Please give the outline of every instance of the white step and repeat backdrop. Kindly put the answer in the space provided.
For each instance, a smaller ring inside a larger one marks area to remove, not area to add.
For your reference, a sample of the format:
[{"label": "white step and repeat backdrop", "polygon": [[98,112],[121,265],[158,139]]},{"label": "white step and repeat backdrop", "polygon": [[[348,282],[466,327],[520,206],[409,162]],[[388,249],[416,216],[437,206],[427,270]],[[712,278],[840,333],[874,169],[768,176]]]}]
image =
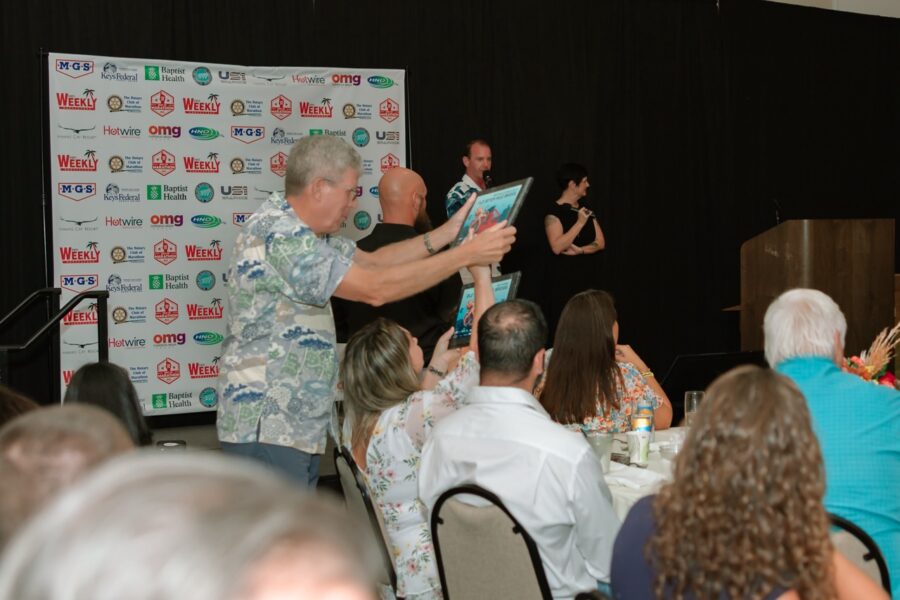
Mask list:
[{"label": "white step and repeat backdrop", "polygon": [[[235,238],[244,221],[273,190],[282,190],[287,155],[293,142],[308,135],[337,135],[353,145],[363,157],[358,210],[343,227],[343,235],[355,239],[365,236],[380,216],[376,185],[385,170],[406,164],[405,76],[404,71],[301,67],[254,67],[76,55],[49,54],[49,122],[54,284],[63,289],[62,303],[80,291],[109,289],[109,346],[110,360],[128,369],[148,416],[216,409],[217,362],[225,332],[223,282]],[[84,303],[65,317],[60,334],[62,389],[80,365],[97,360],[96,307]]]}]

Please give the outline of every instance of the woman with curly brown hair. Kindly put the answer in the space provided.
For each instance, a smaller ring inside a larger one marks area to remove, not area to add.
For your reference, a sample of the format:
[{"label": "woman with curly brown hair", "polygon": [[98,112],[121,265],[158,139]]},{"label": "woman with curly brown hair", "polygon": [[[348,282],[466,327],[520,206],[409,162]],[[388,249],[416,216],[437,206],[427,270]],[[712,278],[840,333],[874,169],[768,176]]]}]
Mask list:
[{"label": "woman with curly brown hair", "polygon": [[825,485],[821,455],[804,397],[789,379],[770,370],[747,366],[729,371],[710,386],[674,468],[674,481],[662,488],[658,495],[644,498],[632,508],[615,542],[612,564],[612,585],[616,598],[641,599],[648,598],[781,599],[888,598],[881,589],[831,547],[828,516],[822,504]]}]

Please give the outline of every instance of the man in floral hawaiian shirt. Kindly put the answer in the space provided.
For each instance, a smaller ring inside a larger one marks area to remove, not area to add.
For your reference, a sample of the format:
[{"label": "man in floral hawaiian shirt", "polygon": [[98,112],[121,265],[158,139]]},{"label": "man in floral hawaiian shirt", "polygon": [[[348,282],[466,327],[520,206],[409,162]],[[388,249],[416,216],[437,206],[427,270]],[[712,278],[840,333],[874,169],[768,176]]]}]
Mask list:
[{"label": "man in floral hawaiian shirt", "polygon": [[515,238],[514,227],[484,233],[467,243],[439,254],[435,252],[452,241],[472,203],[467,203],[458,216],[432,232],[367,253],[356,249],[353,241],[334,235],[355,207],[361,162],[358,153],[342,140],[327,136],[313,136],[300,140],[290,151],[283,195],[276,191],[247,221],[236,242],[227,284],[228,328],[220,369],[217,427],[223,450],[257,459],[289,474],[304,486],[316,486],[320,454],[324,451],[337,371],[334,324],[330,304],[331,295],[377,305],[411,295],[432,286],[468,264],[487,264],[505,255]]}]

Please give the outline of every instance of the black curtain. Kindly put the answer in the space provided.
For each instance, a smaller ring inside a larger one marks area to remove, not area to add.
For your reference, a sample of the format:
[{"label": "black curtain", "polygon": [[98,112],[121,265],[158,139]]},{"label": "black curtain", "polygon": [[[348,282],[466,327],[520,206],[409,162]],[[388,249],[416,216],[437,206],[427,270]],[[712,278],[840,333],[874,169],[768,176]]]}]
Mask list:
[{"label": "black curtain", "polygon": [[[532,175],[537,179],[519,222],[519,239],[503,270],[524,270],[520,294],[539,300],[546,245],[541,222],[548,204],[559,196],[551,178],[560,162],[577,161],[588,166],[592,183],[590,198],[607,236],[608,248],[584,278],[587,285],[611,290],[617,298],[623,341],[631,344],[659,374],[679,353],[735,350],[739,344],[737,315],[721,309],[739,303],[739,247],[742,242],[787,218],[900,217],[898,160],[900,140],[900,21],[747,0],[571,0],[550,3],[536,0],[457,0],[453,2],[314,0],[274,3],[166,0],[140,3],[36,0],[3,4],[1,29],[7,86],[0,98],[0,117],[6,139],[0,169],[8,193],[0,205],[5,283],[0,294],[0,312],[6,312],[30,291],[47,284],[42,209],[42,153],[39,50],[231,64],[408,68],[412,166],[426,178],[432,220],[442,221],[444,193],[461,174],[460,151],[467,139],[485,136],[492,144],[496,182]],[[49,351],[24,360],[13,372],[12,385],[45,401],[50,400]],[[0,340],[19,339],[40,324],[36,310]]]}]

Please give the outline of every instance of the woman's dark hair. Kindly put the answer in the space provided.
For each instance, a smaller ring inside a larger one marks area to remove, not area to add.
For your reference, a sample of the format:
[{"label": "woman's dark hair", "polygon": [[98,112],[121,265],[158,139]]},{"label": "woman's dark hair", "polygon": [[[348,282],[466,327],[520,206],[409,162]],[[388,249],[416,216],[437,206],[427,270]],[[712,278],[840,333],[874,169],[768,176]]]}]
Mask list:
[{"label": "woman's dark hair", "polygon": [[135,444],[145,446],[151,444],[152,436],[143,415],[136,391],[125,369],[112,363],[89,363],[78,369],[72,377],[64,398],[64,403],[80,403],[94,405],[105,409],[117,417],[124,425]]},{"label": "woman's dark hair", "polygon": [[0,427],[18,416],[34,409],[39,408],[39,405],[32,400],[18,393],[4,385],[0,385]]},{"label": "woman's dark hair", "polygon": [[555,421],[565,424],[582,423],[584,419],[597,414],[599,405],[605,415],[613,408],[619,409],[618,388],[623,384],[621,372],[615,360],[615,344],[613,329],[617,316],[612,296],[605,291],[587,290],[572,297],[562,311],[555,336],[551,358],[547,367],[540,402]]},{"label": "woman's dark hair", "polygon": [[576,163],[566,163],[561,166],[557,172],[556,179],[560,189],[564,190],[568,187],[569,181],[573,182],[578,186],[584,178],[588,176],[587,170],[583,165]]}]

